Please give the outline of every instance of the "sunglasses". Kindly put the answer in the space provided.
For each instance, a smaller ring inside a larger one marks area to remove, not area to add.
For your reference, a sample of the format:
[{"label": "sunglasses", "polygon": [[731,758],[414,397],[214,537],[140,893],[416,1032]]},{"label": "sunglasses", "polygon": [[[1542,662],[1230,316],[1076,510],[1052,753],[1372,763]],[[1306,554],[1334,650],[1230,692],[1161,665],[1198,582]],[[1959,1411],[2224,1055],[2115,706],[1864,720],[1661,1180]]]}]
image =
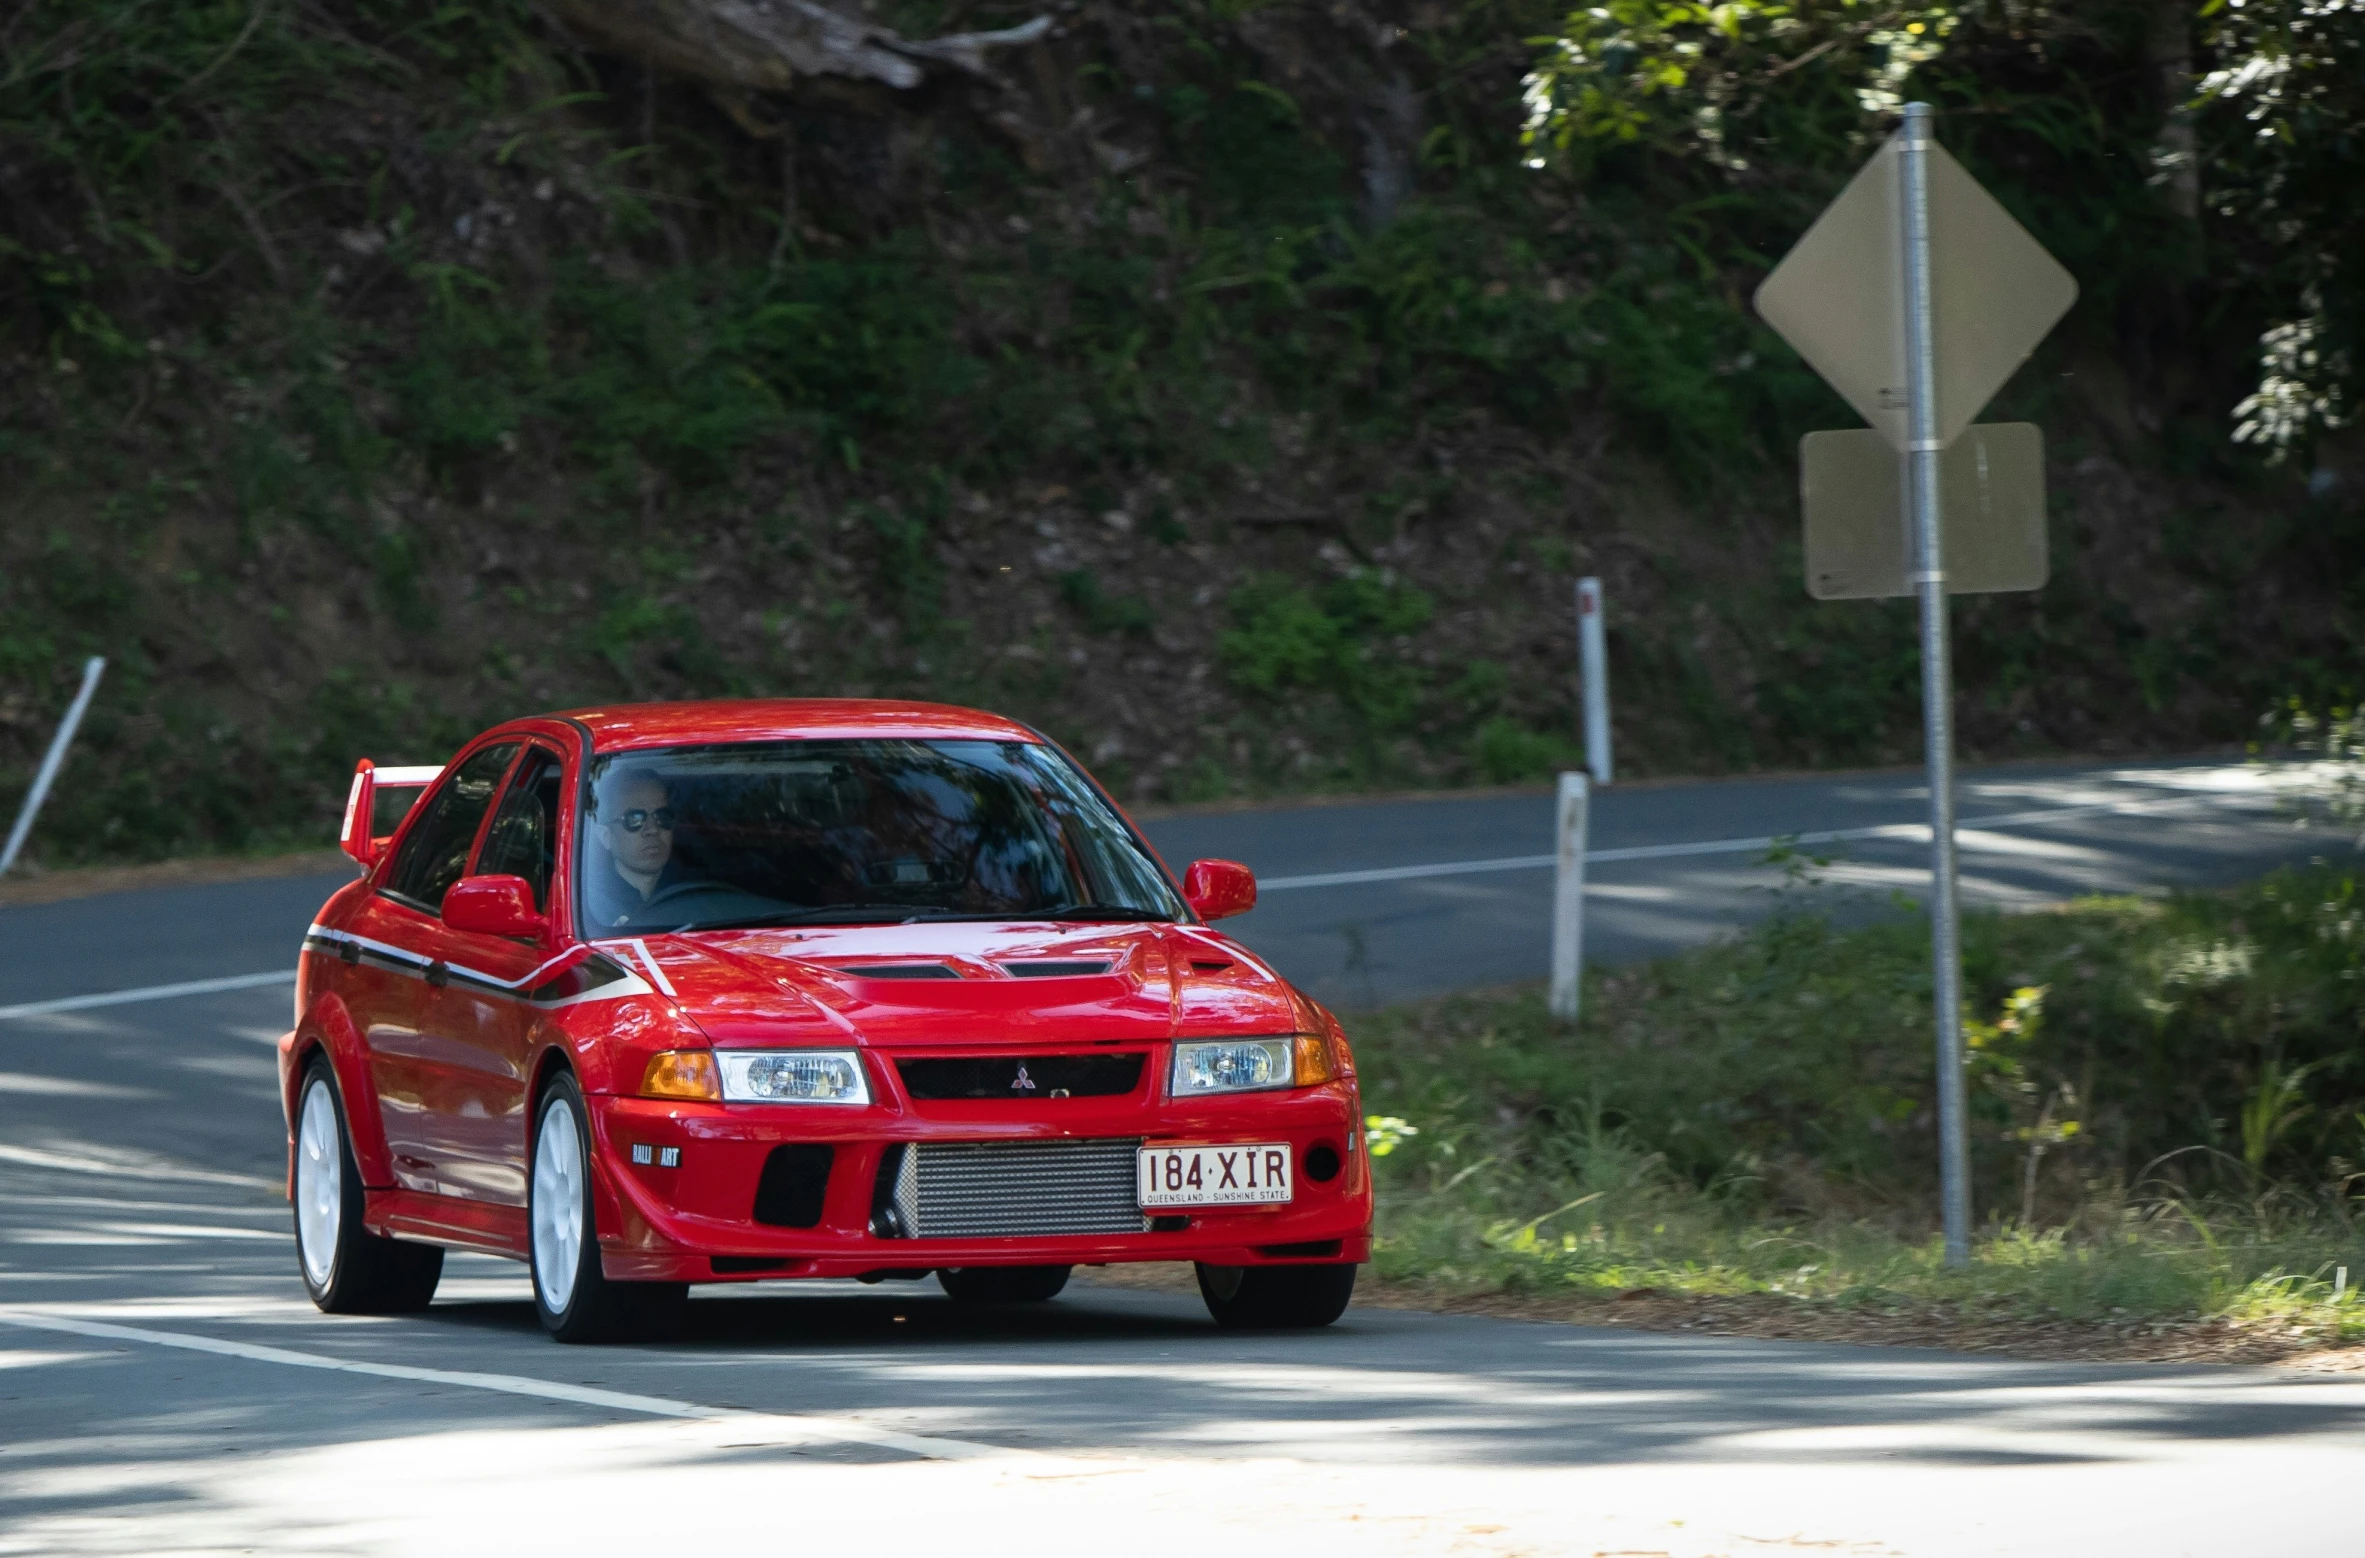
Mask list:
[{"label": "sunglasses", "polygon": [[637,834],[652,825],[660,831],[671,832],[675,827],[676,813],[672,808],[658,808],[653,810],[636,808],[625,812],[614,819],[614,824],[629,833]]}]

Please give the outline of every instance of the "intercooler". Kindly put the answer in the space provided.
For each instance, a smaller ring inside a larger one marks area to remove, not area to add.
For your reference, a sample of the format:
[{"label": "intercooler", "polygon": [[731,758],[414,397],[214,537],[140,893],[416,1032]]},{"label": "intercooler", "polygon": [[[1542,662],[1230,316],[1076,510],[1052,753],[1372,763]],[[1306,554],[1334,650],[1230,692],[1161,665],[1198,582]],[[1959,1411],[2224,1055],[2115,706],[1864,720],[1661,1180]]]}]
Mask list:
[{"label": "intercooler", "polygon": [[980,1238],[1141,1232],[1149,1225],[1138,1205],[1136,1179],[1139,1138],[996,1143],[916,1144],[892,1153],[882,1167],[877,1223],[880,1234],[912,1238]]}]

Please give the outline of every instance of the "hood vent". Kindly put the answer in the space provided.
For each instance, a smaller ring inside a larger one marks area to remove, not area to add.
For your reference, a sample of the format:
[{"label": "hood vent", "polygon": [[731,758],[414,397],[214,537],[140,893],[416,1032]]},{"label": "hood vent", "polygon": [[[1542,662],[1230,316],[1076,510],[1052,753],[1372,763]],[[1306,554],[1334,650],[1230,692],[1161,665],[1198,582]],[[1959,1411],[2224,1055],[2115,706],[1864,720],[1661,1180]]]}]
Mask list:
[{"label": "hood vent", "polygon": [[848,977],[883,980],[953,980],[961,977],[955,969],[943,963],[904,963],[898,964],[839,965],[837,970]]},{"label": "hood vent", "polygon": [[1192,959],[1189,965],[1194,972],[1205,974],[1221,973],[1234,967],[1233,960],[1206,960]]},{"label": "hood vent", "polygon": [[1107,974],[1110,964],[1104,959],[1043,959],[1005,962],[1000,965],[1011,975],[1022,978],[1070,977]]}]

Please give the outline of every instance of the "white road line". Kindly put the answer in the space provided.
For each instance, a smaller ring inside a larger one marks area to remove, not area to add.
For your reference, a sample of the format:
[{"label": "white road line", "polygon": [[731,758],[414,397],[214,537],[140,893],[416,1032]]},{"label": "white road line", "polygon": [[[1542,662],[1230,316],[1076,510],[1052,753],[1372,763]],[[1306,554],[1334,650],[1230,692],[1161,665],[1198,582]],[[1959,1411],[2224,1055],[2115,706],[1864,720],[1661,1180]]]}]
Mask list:
[{"label": "white road line", "polygon": [[[1927,843],[1930,828],[1924,823],[1904,823],[1776,836],[1719,839],[1595,850],[1586,853],[1587,864],[1742,853],[1761,853],[1782,842],[1805,846],[1844,842],[1882,840]],[[1556,857],[1549,853],[1481,860],[1450,862],[1259,879],[1259,893],[1450,876],[1539,869],[1553,867]],[[2137,815],[2225,804],[2220,797],[2180,797],[2173,800],[2097,804],[1960,818],[1958,828],[1994,830],[2107,815]],[[1958,839],[1959,848],[1975,853],[1976,840]]]},{"label": "white road line", "polygon": [[288,970],[173,983],[0,1007],[0,1019],[21,1018],[188,996],[256,988],[274,984],[295,982],[297,970]]},{"label": "white road line", "polygon": [[186,1333],[154,1330],[9,1308],[0,1308],[0,1324],[102,1339],[132,1342],[286,1366],[485,1391],[662,1418],[745,1422],[825,1441],[868,1445],[933,1460],[1046,1459],[1037,1452],[969,1441],[898,1432],[841,1416],[763,1413],[504,1374],[448,1370],[354,1360]]}]

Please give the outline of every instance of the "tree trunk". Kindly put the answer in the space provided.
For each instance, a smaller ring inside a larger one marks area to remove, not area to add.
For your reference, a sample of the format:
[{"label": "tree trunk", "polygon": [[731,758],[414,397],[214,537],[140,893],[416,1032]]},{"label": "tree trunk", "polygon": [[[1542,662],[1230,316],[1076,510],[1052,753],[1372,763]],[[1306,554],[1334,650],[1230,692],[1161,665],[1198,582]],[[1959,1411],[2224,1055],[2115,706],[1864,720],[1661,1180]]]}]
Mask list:
[{"label": "tree trunk", "polygon": [[2192,7],[2188,0],[2154,0],[2148,51],[2164,108],[2156,153],[2172,211],[2189,222],[2197,222],[2201,208],[2196,129],[2190,105],[2194,92],[2192,64]]}]

